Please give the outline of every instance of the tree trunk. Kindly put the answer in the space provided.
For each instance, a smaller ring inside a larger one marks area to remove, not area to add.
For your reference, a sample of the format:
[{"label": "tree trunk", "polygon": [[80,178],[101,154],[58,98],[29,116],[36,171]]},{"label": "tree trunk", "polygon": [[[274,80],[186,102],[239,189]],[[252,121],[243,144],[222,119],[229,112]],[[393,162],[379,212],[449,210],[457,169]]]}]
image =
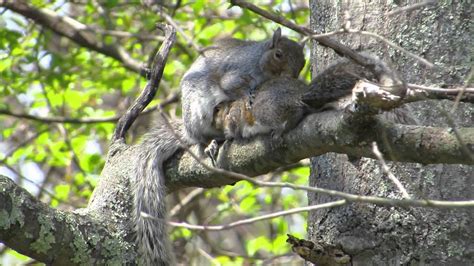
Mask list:
[{"label": "tree trunk", "polygon": [[[440,1],[391,16],[385,14],[404,6],[413,5],[411,1],[323,1],[312,0],[311,5],[311,28],[321,33],[338,30],[345,24],[348,11],[352,28],[376,33],[435,64],[437,68],[429,69],[414,59],[374,38],[353,34],[338,35],[337,38],[357,50],[370,50],[395,66],[409,83],[440,87],[464,84],[471,67],[470,56],[472,44],[472,35],[469,31],[470,17],[470,4],[466,1]],[[444,209],[381,207],[369,204],[353,204],[335,209],[311,212],[308,223],[309,238],[341,245],[344,251],[351,255],[353,265],[468,265],[474,261],[474,214],[472,209]],[[350,163],[346,155],[328,154],[312,159],[312,171],[310,185],[364,195],[374,195],[392,198],[402,198],[401,192],[386,177],[378,161],[366,158]],[[428,165],[401,163],[389,163],[390,170],[402,183],[412,198],[427,199],[459,200],[472,198],[474,194],[474,167],[455,165]],[[410,105],[410,112],[419,124],[434,126],[472,126],[473,106],[461,105],[452,114],[453,102],[439,101],[426,101]],[[313,75],[319,72],[330,62],[337,58],[331,50],[312,44],[312,57]],[[309,193],[309,205],[329,201],[330,197]],[[447,117],[454,119],[452,124]]]}]

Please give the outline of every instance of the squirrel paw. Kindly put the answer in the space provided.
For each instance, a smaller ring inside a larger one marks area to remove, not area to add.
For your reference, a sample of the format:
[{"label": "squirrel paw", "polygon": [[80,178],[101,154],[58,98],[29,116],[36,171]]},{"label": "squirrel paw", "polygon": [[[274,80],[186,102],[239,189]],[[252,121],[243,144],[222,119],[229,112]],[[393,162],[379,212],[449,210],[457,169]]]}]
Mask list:
[{"label": "squirrel paw", "polygon": [[204,151],[206,155],[210,158],[213,166],[216,167],[216,161],[218,154],[219,150],[219,146],[217,141],[214,138],[210,143],[205,149]]}]

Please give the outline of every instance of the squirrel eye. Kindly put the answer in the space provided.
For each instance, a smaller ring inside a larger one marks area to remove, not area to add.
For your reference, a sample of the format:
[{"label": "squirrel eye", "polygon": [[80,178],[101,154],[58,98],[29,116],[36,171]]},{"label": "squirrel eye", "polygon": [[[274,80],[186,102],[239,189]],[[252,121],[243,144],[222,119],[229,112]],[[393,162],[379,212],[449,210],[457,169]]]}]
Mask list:
[{"label": "squirrel eye", "polygon": [[274,55],[276,59],[281,59],[283,57],[283,53],[282,51],[278,49],[278,50],[275,51]]}]

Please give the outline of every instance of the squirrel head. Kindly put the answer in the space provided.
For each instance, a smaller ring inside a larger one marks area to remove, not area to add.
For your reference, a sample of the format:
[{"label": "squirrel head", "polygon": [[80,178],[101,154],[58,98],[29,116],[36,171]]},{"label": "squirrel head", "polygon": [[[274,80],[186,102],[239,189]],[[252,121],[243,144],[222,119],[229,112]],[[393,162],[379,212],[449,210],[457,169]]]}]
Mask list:
[{"label": "squirrel head", "polygon": [[303,46],[281,35],[281,27],[274,31],[273,38],[266,43],[266,50],[259,62],[261,70],[265,73],[269,74],[272,76],[286,76],[294,78],[297,78],[303,67],[304,67],[305,61],[303,50]]}]

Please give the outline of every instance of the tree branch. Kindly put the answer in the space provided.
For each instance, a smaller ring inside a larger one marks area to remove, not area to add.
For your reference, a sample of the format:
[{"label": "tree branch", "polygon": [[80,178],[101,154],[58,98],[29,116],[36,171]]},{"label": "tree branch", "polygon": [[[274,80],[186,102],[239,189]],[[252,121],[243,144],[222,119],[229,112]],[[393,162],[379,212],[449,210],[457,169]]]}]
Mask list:
[{"label": "tree branch", "polygon": [[169,53],[176,39],[176,31],[171,25],[161,25],[160,27],[165,33],[165,40],[162,44],[159,50],[155,55],[153,60],[151,76],[145,88],[135,102],[119,120],[116,127],[112,139],[112,143],[116,140],[125,140],[125,136],[128,130],[135,120],[145,108],[153,99],[158,89]]},{"label": "tree branch", "polygon": [[143,66],[141,63],[135,60],[127,53],[123,47],[114,44],[108,45],[98,40],[94,33],[85,25],[69,17],[62,16],[51,10],[47,9],[38,9],[21,0],[12,1],[2,0],[0,2],[0,6],[2,6],[35,21],[38,24],[48,28],[60,35],[66,37],[79,45],[100,53],[111,57],[121,62],[124,66],[124,67],[137,73],[141,73]]},{"label": "tree branch", "polygon": [[273,218],[285,216],[297,213],[313,211],[318,209],[339,207],[347,204],[347,200],[340,200],[316,205],[295,208],[283,211],[274,212],[267,214],[251,218],[240,220],[226,224],[218,225],[194,225],[182,222],[169,222],[169,224],[175,227],[181,227],[193,230],[214,231],[218,231],[231,229],[239,226],[251,224],[260,221],[273,219]]},{"label": "tree branch", "polygon": [[[377,120],[371,120],[371,124],[362,124],[357,129],[353,123],[347,123],[351,116],[341,111],[328,111],[310,115],[301,122],[298,127],[283,136],[284,142],[282,147],[275,149],[271,149],[271,138],[259,137],[250,141],[230,142],[225,143],[219,153],[218,163],[222,168],[252,176],[263,174],[273,170],[278,167],[296,162],[304,158],[316,156],[329,152],[341,153],[356,157],[377,158],[373,153],[371,143],[376,142],[385,159],[402,162],[416,162],[426,164],[464,164],[473,165],[474,161],[464,154],[462,146],[457,139],[454,133],[446,128],[416,126],[388,123]],[[235,179],[228,178],[205,168],[190,155],[186,153],[179,156],[174,156],[166,165],[167,186],[171,190],[192,186],[201,187],[213,187],[235,183]],[[474,146],[474,127],[457,129],[465,144],[465,148],[472,150]],[[200,155],[204,163],[211,165],[211,161],[194,146],[190,150]]]},{"label": "tree branch", "polygon": [[[297,32],[306,36],[309,36],[323,46],[333,49],[339,55],[348,57],[358,64],[367,68],[376,75],[379,81],[383,75],[387,74],[387,72],[378,68],[374,61],[361,55],[345,45],[324,35],[319,35],[311,29],[296,24],[283,17],[267,11],[243,0],[230,0],[231,5],[236,5],[249,10],[261,16],[287,27]],[[403,95],[405,91],[402,85],[392,88],[392,94]],[[393,72],[391,76],[390,75],[391,80],[401,82],[397,73]]]},{"label": "tree branch", "polygon": [[[0,109],[0,115],[4,115],[35,121],[48,124],[53,123],[76,124],[84,124],[107,123],[116,123],[120,119],[121,115],[117,116],[109,117],[85,118],[81,118],[59,117],[47,117],[31,115],[26,113],[22,113],[16,112],[6,109]],[[166,98],[157,105],[151,107],[140,113],[140,115],[146,114],[154,111],[160,108],[163,108],[171,104],[179,101],[179,93],[173,93]]]},{"label": "tree branch", "polygon": [[0,242],[4,243],[9,247],[32,258],[50,265],[58,265],[101,264],[113,262],[119,264],[133,261],[134,251],[132,247],[123,244],[124,234],[110,231],[108,225],[110,221],[104,217],[97,221],[88,216],[77,213],[65,212],[50,208],[35,198],[25,190],[17,185],[7,177],[0,175]]}]

